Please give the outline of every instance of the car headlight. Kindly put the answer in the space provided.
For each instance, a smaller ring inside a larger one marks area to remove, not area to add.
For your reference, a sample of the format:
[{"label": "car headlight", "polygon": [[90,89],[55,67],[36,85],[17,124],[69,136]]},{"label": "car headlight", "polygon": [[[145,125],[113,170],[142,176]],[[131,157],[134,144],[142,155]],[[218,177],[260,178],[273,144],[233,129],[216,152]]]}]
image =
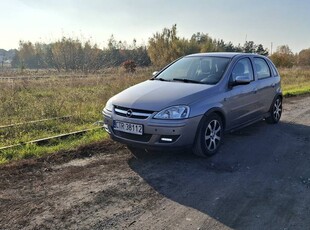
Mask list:
[{"label": "car headlight", "polygon": [[154,117],[156,119],[183,119],[188,118],[190,112],[190,108],[187,106],[181,105],[179,106],[175,106],[169,107],[157,113]]},{"label": "car headlight", "polygon": [[113,106],[112,101],[113,100],[109,99],[106,104],[106,105],[103,110],[104,113],[104,111],[108,112],[112,112],[113,110]]}]

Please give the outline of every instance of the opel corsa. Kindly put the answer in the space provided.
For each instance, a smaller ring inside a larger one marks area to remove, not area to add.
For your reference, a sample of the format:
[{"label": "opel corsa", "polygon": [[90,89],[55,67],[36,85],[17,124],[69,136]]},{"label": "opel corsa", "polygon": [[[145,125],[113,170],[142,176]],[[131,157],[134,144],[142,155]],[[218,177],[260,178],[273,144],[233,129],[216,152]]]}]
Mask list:
[{"label": "opel corsa", "polygon": [[211,156],[217,152],[223,140],[223,132],[232,131],[264,119],[269,123],[279,123],[282,111],[282,96],[279,73],[273,63],[267,57],[255,54],[235,53],[200,53],[186,56],[179,59],[170,64],[160,71],[154,73],[152,78],[125,90],[109,99],[103,111],[104,127],[114,140],[127,144],[130,149],[147,149],[175,147],[190,148],[197,156]]}]

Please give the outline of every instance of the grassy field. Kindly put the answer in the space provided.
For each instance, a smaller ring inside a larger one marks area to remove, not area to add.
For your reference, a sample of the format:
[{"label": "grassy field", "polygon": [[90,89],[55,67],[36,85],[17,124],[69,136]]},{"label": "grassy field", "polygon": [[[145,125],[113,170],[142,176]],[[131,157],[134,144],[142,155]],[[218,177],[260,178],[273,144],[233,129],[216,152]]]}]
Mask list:
[{"label": "grassy field", "polygon": [[[144,69],[138,69],[135,73],[131,74],[126,73],[121,69],[110,69],[101,73],[85,76],[78,74],[63,74],[40,72],[24,72],[22,76],[44,76],[49,78],[28,79],[4,80],[0,80],[0,99],[1,103],[0,108],[1,119],[0,126],[48,118],[67,116],[72,116],[66,119],[53,120],[4,128],[0,128],[0,147],[21,143],[37,139],[85,129],[95,127],[93,123],[102,119],[101,112],[107,100],[112,96],[126,88],[137,83],[150,78],[154,69],[150,68]],[[66,140],[54,141],[50,144],[46,146],[40,146],[33,144],[5,150],[0,150],[0,164],[12,160],[35,156],[39,156],[64,149],[70,149],[102,139],[107,136],[103,130],[94,130],[81,137],[73,137]],[[310,93],[310,70],[300,69],[280,69],[280,73],[282,77],[282,85],[285,96],[290,96],[307,93]],[[10,77],[14,76],[11,72]]]},{"label": "grassy field", "polygon": [[310,93],[310,69],[302,69],[298,68],[296,69],[280,69],[279,71],[282,78],[282,87],[284,96],[295,96],[301,94]]},{"label": "grassy field", "polygon": [[[29,141],[65,133],[96,127],[94,123],[102,119],[101,112],[107,100],[112,96],[128,87],[151,77],[152,68],[146,68],[144,69],[138,69],[134,74],[126,73],[121,69],[111,69],[102,73],[96,74],[92,74],[87,76],[70,74],[66,76],[62,73],[61,77],[55,73],[49,74],[49,78],[29,79],[4,80],[0,81],[0,98],[1,104],[0,109],[1,119],[0,126],[49,118],[66,116],[71,115],[69,119],[50,120],[43,122],[34,123],[4,128],[0,128],[0,148],[5,146],[28,142]],[[22,158],[42,155],[62,149],[70,149],[99,140],[107,136],[103,130],[96,130],[83,136],[82,141],[80,137],[73,137],[65,141],[57,141],[48,146],[38,146],[33,144],[7,150],[0,150],[0,163]],[[46,76],[45,73],[40,72],[38,73],[32,73],[32,76]],[[25,76],[31,75],[27,73]]]}]

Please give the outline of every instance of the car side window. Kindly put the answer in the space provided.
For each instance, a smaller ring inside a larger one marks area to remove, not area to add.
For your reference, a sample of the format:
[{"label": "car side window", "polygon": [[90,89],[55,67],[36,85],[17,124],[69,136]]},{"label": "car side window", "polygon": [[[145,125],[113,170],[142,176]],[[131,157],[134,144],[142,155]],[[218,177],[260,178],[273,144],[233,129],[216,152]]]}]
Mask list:
[{"label": "car side window", "polygon": [[269,63],[271,67],[273,75],[275,76],[279,76],[279,74],[274,65],[270,63]]},{"label": "car side window", "polygon": [[262,79],[266,78],[271,77],[271,72],[269,67],[265,60],[262,58],[254,58],[255,69],[256,73],[258,79]]},{"label": "car side window", "polygon": [[254,80],[253,73],[252,65],[251,64],[251,60],[250,62],[249,58],[244,58],[240,60],[239,60],[234,67],[233,71],[232,72],[231,81],[235,81],[235,80],[237,76],[241,76],[248,77],[251,81]]}]

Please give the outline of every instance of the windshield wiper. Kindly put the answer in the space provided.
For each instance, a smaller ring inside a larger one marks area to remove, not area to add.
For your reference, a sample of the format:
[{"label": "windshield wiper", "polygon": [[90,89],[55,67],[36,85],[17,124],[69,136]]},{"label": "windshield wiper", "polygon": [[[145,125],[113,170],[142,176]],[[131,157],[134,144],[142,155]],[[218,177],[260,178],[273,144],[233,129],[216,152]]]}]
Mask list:
[{"label": "windshield wiper", "polygon": [[181,81],[187,83],[195,83],[204,84],[202,82],[194,80],[183,78],[173,78],[174,81]]},{"label": "windshield wiper", "polygon": [[149,80],[153,80],[166,81],[170,81],[163,78],[152,78]]}]

